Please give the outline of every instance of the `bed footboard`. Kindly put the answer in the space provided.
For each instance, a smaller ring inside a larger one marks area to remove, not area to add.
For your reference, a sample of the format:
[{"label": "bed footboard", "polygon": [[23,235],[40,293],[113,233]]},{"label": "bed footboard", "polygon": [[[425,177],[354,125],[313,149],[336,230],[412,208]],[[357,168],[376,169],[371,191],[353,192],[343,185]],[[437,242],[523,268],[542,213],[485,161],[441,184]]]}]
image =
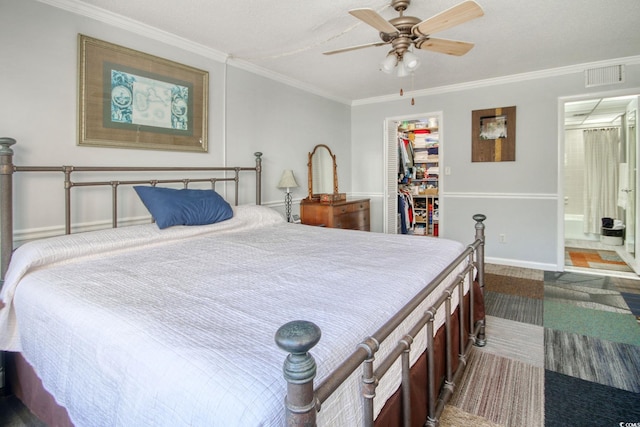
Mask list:
[{"label": "bed footboard", "polygon": [[[415,336],[426,327],[427,337],[426,362],[427,377],[426,392],[427,397],[426,420],[421,420],[419,425],[437,426],[439,417],[462,375],[472,345],[485,346],[485,322],[482,296],[484,285],[484,221],[486,217],[480,213],[473,216],[475,222],[475,241],[427,286],[375,333],[363,341],[349,357],[319,385],[315,388],[316,363],[309,351],[320,341],[321,331],[317,325],[303,320],[289,322],[278,329],[275,336],[276,345],[289,353],[284,363],[283,372],[287,385],[287,394],[285,401],[287,426],[315,426],[317,414],[321,406],[356,369],[362,369],[361,384],[364,426],[374,426],[374,399],[378,382],[397,360],[401,359],[402,371],[400,392],[402,426],[412,425],[412,380],[409,354]],[[374,366],[374,358],[381,344],[456,268],[468,260],[465,269],[437,300],[405,334],[401,340],[394,345],[392,351]],[[434,319],[438,310],[445,310],[444,335],[444,384],[437,384],[436,364]],[[459,306],[454,320],[452,314],[452,297],[456,291],[459,297]],[[468,294],[465,299],[464,284],[467,277],[469,284]],[[482,309],[475,311],[476,301]],[[453,355],[457,351],[457,360]]]}]

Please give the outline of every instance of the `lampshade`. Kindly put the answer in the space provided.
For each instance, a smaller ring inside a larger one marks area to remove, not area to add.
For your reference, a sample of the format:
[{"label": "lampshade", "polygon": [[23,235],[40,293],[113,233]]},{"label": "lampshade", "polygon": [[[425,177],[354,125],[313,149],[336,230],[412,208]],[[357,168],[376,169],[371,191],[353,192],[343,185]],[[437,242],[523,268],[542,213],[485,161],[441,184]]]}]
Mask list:
[{"label": "lampshade", "polygon": [[408,75],[409,75],[409,71],[406,66],[405,67],[404,61],[399,61],[397,67],[397,76],[400,77],[404,77]]},{"label": "lampshade", "polygon": [[294,177],[293,172],[292,170],[284,170],[284,171],[280,180],[278,184],[278,188],[294,188],[298,187],[298,185]]},{"label": "lampshade", "polygon": [[420,64],[420,61],[418,57],[413,53],[409,51],[406,51],[403,56],[403,62],[407,70],[412,71],[416,69],[417,69]]},{"label": "lampshade", "polygon": [[388,74],[392,72],[397,63],[397,58],[395,54],[391,53],[387,55],[387,57],[381,62],[380,67],[381,71],[382,71]]}]

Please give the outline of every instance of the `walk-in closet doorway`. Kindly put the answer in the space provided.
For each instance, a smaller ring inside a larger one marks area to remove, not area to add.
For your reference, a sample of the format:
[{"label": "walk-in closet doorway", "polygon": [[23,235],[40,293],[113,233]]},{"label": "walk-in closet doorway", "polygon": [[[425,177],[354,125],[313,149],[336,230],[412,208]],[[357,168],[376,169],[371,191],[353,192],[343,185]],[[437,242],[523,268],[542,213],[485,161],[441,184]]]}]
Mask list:
[{"label": "walk-in closet doorway", "polygon": [[[386,182],[384,194],[384,210],[383,233],[397,234],[398,230],[398,165],[399,161],[398,152],[398,127],[404,122],[428,122],[430,118],[437,120],[439,137],[439,159],[440,169],[442,169],[444,157],[444,128],[442,112],[433,112],[411,115],[386,118],[384,122],[384,157],[386,178]],[[443,206],[442,198],[439,196],[439,233],[443,234]],[[441,196],[444,187],[441,173],[438,182],[438,191]]]}]

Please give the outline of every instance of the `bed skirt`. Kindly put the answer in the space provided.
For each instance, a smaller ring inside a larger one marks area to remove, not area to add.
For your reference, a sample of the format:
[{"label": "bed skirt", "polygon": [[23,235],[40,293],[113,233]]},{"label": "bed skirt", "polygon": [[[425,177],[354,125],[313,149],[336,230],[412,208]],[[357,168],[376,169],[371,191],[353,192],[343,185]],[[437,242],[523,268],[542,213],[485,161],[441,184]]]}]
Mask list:
[{"label": "bed skirt", "polygon": [[[425,351],[411,368],[411,410],[412,418],[410,426],[424,426],[427,418],[427,411],[429,399],[428,392],[427,355]],[[402,404],[401,391],[399,388],[387,401],[375,421],[375,427],[395,427],[404,425],[402,418]],[[446,372],[445,356],[446,348],[446,334],[444,324],[436,333],[434,339],[435,365],[434,369],[438,394],[440,392],[444,383]],[[474,280],[474,323],[485,319],[484,297],[478,282]],[[454,375],[459,368],[464,370],[465,366],[459,366],[460,342],[454,338],[452,345],[452,371]],[[451,318],[452,331],[457,331],[459,327],[460,312],[457,308]],[[468,310],[469,306],[469,293],[466,293],[463,306]],[[464,324],[465,337],[470,335],[468,320]],[[467,310],[464,316],[466,320],[469,314]]]},{"label": "bed skirt", "polygon": [[52,395],[45,390],[40,379],[31,366],[24,358],[21,353],[8,353],[7,362],[7,368],[9,383],[12,393],[21,400],[28,409],[49,427],[74,427],[65,408],[59,405],[55,400]]},{"label": "bed skirt", "polygon": [[[40,379],[31,366],[20,353],[8,353],[8,371],[11,390],[25,405],[35,415],[50,427],[74,427],[72,423],[66,409],[58,404],[53,397],[44,388]],[[412,419],[411,426],[422,426],[427,416],[428,389],[427,356],[424,352],[411,369],[412,398],[411,407]],[[375,422],[375,427],[394,427],[402,424],[402,411],[401,392],[399,388],[385,404]],[[438,385],[443,385],[446,370],[445,361],[446,341],[444,325],[435,333],[434,346],[436,363],[435,370]],[[474,323],[485,318],[484,302],[483,295],[477,282],[474,282]],[[452,316],[452,324],[453,330],[457,330],[459,323],[459,308]],[[459,354],[460,346],[458,341],[454,339],[452,353],[455,357]],[[459,358],[453,357],[453,373],[459,368]],[[464,307],[469,307],[469,293],[466,294]],[[465,337],[469,334],[468,322],[465,322]]]}]

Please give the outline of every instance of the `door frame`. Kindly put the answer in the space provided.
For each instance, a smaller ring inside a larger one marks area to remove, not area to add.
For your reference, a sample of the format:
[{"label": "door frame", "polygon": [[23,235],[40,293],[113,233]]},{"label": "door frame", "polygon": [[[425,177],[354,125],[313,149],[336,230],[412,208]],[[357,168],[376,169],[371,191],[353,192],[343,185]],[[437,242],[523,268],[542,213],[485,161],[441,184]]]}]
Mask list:
[{"label": "door frame", "polygon": [[[557,192],[558,196],[557,209],[557,271],[565,271],[565,237],[564,216],[565,212],[564,205],[564,188],[565,184],[564,173],[565,139],[565,125],[564,121],[565,111],[565,103],[569,102],[589,100],[595,98],[608,98],[624,96],[640,95],[640,88],[629,88],[611,91],[593,92],[577,95],[558,97],[558,106],[557,110],[558,126],[558,152],[557,161],[558,185]],[[636,193],[636,207],[640,201],[640,187],[638,181],[635,186],[639,189]],[[637,208],[635,229],[637,237],[640,224],[638,218],[638,210]],[[640,155],[640,149],[637,154]]]},{"label": "door frame", "polygon": [[[392,159],[390,152],[391,136],[390,127],[394,123],[403,121],[420,120],[425,120],[431,117],[438,117],[439,149],[438,148],[439,165],[440,171],[443,172],[443,157],[444,151],[442,142],[445,141],[444,136],[444,119],[442,111],[435,111],[401,116],[385,117],[383,124],[383,160],[385,175],[383,201],[383,233],[392,234],[396,234],[397,228],[397,215],[392,218],[389,216],[390,203],[395,207],[394,211],[397,212],[397,150]],[[439,234],[443,235],[443,203],[442,194],[443,184],[442,173],[440,173],[438,183],[439,195],[438,199],[439,217]],[[396,181],[395,187],[394,202],[390,202],[392,196],[390,193],[390,180]],[[395,126],[395,135],[394,146],[397,146],[397,126]],[[388,163],[394,159],[395,171]]]}]

